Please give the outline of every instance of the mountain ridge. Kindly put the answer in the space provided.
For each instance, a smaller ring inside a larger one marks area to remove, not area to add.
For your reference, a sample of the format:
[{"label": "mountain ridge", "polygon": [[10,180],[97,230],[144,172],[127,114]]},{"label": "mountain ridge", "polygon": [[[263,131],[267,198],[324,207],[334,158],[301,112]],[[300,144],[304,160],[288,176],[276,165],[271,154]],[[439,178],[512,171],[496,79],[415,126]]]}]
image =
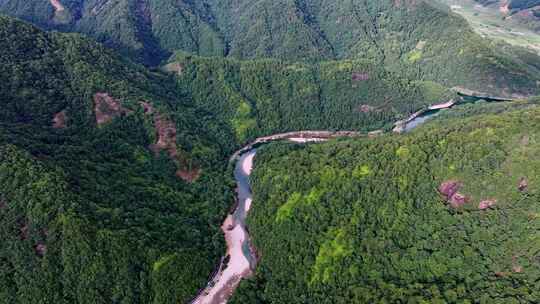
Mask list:
[{"label": "mountain ridge", "polygon": [[514,94],[533,95],[538,93],[539,69],[534,62],[540,61],[536,55],[516,56],[511,54],[519,51],[501,52],[501,48],[510,49],[483,39],[471,30],[467,22],[438,3],[430,1],[397,1],[385,0],[374,3],[364,0],[347,1],[336,3],[322,0],[306,1],[282,0],[278,2],[260,1],[255,2],[243,1],[207,0],[195,3],[187,1],[174,2],[168,1],[154,2],[123,0],[114,3],[106,1],[66,1],[64,13],[73,10],[72,15],[78,17],[63,24],[57,24],[48,13],[37,15],[30,10],[31,5],[15,0],[1,0],[0,11],[32,21],[47,28],[86,33],[114,48],[120,49],[126,54],[152,65],[162,62],[175,51],[204,56],[230,57],[244,59],[274,58],[287,61],[313,63],[332,60],[365,59],[385,65],[387,69],[408,78],[437,82],[448,87],[470,85],[469,89],[479,90],[487,85],[505,95]]}]

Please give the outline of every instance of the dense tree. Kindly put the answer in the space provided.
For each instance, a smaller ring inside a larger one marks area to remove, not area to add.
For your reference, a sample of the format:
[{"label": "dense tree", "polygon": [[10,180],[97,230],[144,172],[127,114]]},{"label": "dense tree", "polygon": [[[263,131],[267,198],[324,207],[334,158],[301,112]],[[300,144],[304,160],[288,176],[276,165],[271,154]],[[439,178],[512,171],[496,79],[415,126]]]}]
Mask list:
[{"label": "dense tree", "polygon": [[[261,260],[255,278],[243,282],[232,303],[536,303],[540,299],[539,224],[540,199],[538,190],[540,163],[535,155],[539,152],[540,109],[530,103],[527,109],[504,114],[476,116],[465,119],[445,119],[445,127],[434,122],[405,136],[385,136],[374,139],[341,140],[305,146],[285,143],[271,144],[258,150],[251,179],[255,201],[247,224]],[[444,181],[458,186],[459,196],[465,197],[463,204],[453,207],[441,193]]]},{"label": "dense tree", "polygon": [[[0,17],[0,103],[2,107],[0,119],[0,231],[2,242],[0,249],[0,303],[175,303],[187,301],[204,285],[224,249],[220,223],[233,198],[226,166],[226,158],[237,146],[232,130],[209,112],[193,105],[189,97],[180,96],[174,79],[122,60],[100,45],[73,35],[48,34],[21,22]],[[168,141],[165,147],[160,153],[160,141]],[[143,109],[143,100],[151,109]],[[172,128],[175,137],[167,136]],[[107,118],[100,122],[100,115]]]},{"label": "dense tree", "polygon": [[[232,57],[238,59],[272,58],[295,62],[315,62],[350,59],[363,59],[384,66],[390,71],[412,79],[436,82],[448,87],[461,86],[476,90],[489,90],[498,94],[533,94],[539,90],[538,83],[540,73],[537,54],[518,56],[500,51],[501,46],[483,38],[472,30],[466,20],[433,0],[379,0],[327,1],[323,0],[235,1],[226,0],[176,1],[121,0],[110,2],[91,0],[60,0],[64,10],[53,9],[54,1],[32,0],[2,0],[0,4],[0,11],[35,23],[43,27],[84,33],[147,64],[157,65],[173,52],[180,51],[199,56]],[[535,1],[511,1],[510,6],[524,6],[519,3]],[[504,46],[519,51],[516,47]]]}]

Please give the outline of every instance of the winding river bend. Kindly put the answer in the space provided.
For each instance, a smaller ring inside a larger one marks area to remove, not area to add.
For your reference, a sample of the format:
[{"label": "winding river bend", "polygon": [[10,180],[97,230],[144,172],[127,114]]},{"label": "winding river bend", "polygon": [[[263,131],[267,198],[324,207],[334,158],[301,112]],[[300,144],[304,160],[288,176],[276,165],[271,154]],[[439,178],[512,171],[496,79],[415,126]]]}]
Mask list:
[{"label": "winding river bend", "polygon": [[[206,286],[191,303],[196,304],[225,304],[239,284],[242,279],[253,275],[257,262],[257,254],[252,245],[246,225],[246,219],[252,204],[252,193],[249,178],[252,172],[254,159],[257,152],[257,146],[269,142],[286,140],[299,143],[320,142],[333,138],[374,136],[379,135],[383,131],[376,131],[366,134],[353,131],[300,131],[276,134],[258,138],[233,154],[230,161],[235,161],[234,175],[237,185],[237,205],[233,212],[228,215],[221,227],[225,237],[227,248],[226,256],[222,259],[217,271]],[[457,101],[451,100],[447,102],[430,106],[413,114],[407,119],[396,122],[393,131],[397,133],[408,132],[438,115],[440,110],[447,109],[459,104],[470,102],[465,98],[471,98],[476,100],[485,98],[474,96],[465,96]],[[491,99],[491,101],[510,101],[510,99]]]},{"label": "winding river bend", "polygon": [[226,303],[242,279],[252,275],[257,263],[257,257],[256,252],[252,245],[246,225],[246,219],[252,203],[252,195],[249,177],[252,171],[254,159],[257,151],[256,145],[279,140],[287,140],[300,143],[325,141],[330,138],[343,137],[356,137],[361,134],[357,132],[304,131],[284,133],[259,138],[233,155],[232,161],[236,161],[234,175],[237,185],[237,205],[233,213],[228,215],[221,227],[225,237],[227,248],[226,256],[222,260],[218,268],[217,272],[209,282],[207,286],[194,300],[192,304],[219,304]]}]

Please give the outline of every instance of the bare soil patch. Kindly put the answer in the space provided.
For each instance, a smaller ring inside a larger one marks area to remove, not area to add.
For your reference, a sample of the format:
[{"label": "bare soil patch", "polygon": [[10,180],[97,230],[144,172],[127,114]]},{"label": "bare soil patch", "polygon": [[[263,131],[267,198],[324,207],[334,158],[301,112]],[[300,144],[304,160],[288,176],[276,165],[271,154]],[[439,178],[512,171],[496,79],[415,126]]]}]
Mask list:
[{"label": "bare soil patch", "polygon": [[53,128],[58,129],[63,129],[67,127],[66,120],[67,122],[67,115],[65,110],[55,114],[53,120]]},{"label": "bare soil patch", "polygon": [[101,125],[111,122],[114,118],[124,114],[132,112],[122,107],[119,101],[113,98],[107,93],[96,93],[94,96],[94,110],[96,118],[96,124]]}]

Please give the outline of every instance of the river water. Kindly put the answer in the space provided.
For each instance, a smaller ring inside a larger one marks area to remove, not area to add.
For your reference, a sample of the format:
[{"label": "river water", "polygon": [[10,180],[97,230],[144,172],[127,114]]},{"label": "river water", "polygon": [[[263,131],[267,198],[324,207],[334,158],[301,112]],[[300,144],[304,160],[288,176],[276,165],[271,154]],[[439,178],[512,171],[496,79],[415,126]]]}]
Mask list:
[{"label": "river water", "polygon": [[[246,225],[246,219],[253,201],[250,183],[250,177],[253,167],[254,159],[257,152],[257,147],[244,151],[234,159],[236,162],[234,171],[234,175],[237,186],[237,207],[231,215],[230,213],[221,227],[225,237],[227,248],[227,254],[218,271],[208,284],[208,286],[198,296],[191,304],[225,304],[232,295],[234,291],[242,279],[251,276],[254,272],[257,261],[256,253],[251,243],[250,237]],[[429,110],[406,123],[403,130],[405,132],[409,132],[440,114],[445,109],[439,109],[435,110]],[[325,141],[328,139],[317,137],[290,137],[288,138],[280,138],[264,141],[263,143],[280,140],[287,140],[298,143],[319,142]]]},{"label": "river water", "polygon": [[439,115],[441,110],[437,110],[435,111],[431,111],[417,117],[411,121],[406,124],[404,128],[404,132],[409,132],[421,125],[434,118],[438,115]]},{"label": "river water", "polygon": [[235,166],[234,175],[237,185],[237,206],[233,213],[228,215],[221,228],[225,236],[227,248],[227,253],[226,257],[222,263],[218,272],[209,283],[207,287],[192,303],[195,304],[218,304],[226,303],[242,279],[251,275],[256,265],[256,256],[251,246],[249,235],[246,228],[246,219],[252,203],[252,194],[249,179],[253,166],[254,158],[256,154],[256,149],[252,149],[239,156]]},{"label": "river water", "polygon": [[[237,186],[237,206],[233,213],[228,215],[221,228],[225,236],[227,247],[227,255],[224,263],[221,264],[220,269],[208,284],[207,288],[191,303],[193,304],[225,304],[232,294],[242,279],[251,276],[254,272],[257,261],[257,257],[252,246],[248,231],[246,227],[246,219],[253,201],[250,181],[250,177],[253,167],[254,159],[257,152],[257,147],[243,153],[237,158],[234,171],[234,176]],[[407,132],[417,127],[436,115],[437,111],[434,111],[418,117],[408,123],[405,128]],[[322,142],[327,140],[323,138],[303,138],[293,137],[286,140],[297,143]]]}]

